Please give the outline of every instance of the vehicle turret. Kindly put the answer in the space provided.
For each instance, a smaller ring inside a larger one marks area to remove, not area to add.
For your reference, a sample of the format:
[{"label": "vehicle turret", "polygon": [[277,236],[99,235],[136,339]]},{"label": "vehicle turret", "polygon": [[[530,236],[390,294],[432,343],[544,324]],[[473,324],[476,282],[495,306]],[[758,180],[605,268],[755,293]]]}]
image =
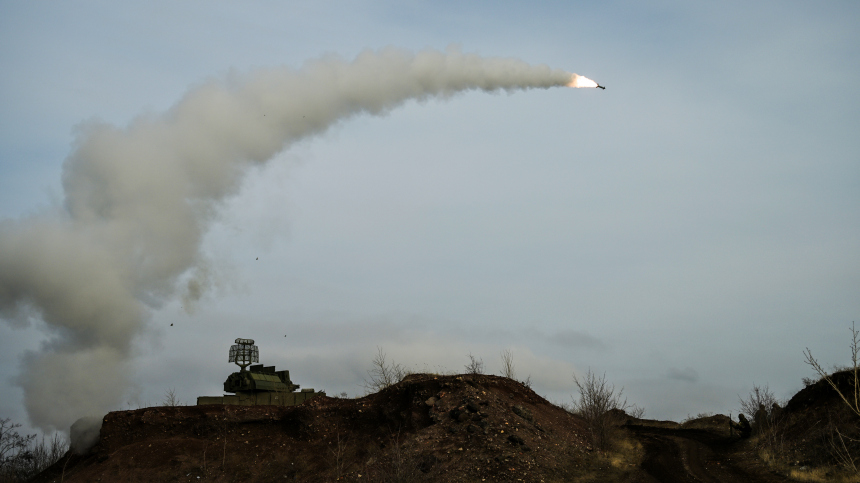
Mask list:
[{"label": "vehicle turret", "polygon": [[206,396],[198,397],[197,405],[214,404],[245,405],[269,405],[290,406],[299,404],[324,391],[316,392],[312,389],[303,389],[299,391],[300,385],[292,383],[288,370],[276,371],[274,366],[265,366],[261,364],[250,365],[259,361],[259,350],[252,339],[244,339],[238,338],[230,348],[228,362],[236,363],[240,370],[229,375],[223,385],[224,392],[236,394],[210,397]]}]

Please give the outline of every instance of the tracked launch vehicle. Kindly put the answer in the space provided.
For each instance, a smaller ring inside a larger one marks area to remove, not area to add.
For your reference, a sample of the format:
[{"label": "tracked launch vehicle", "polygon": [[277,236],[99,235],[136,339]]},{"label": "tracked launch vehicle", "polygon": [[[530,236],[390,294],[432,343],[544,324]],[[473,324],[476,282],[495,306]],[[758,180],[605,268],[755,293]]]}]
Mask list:
[{"label": "tracked launch vehicle", "polygon": [[252,339],[236,339],[236,344],[231,346],[228,362],[232,362],[240,367],[240,371],[230,374],[224,384],[224,391],[235,395],[213,396],[202,396],[197,398],[197,405],[219,404],[236,405],[264,405],[293,406],[324,392],[317,392],[312,389],[299,389],[299,385],[292,383],[288,370],[276,371],[274,366],[250,365],[254,362],[259,362],[259,350]]}]

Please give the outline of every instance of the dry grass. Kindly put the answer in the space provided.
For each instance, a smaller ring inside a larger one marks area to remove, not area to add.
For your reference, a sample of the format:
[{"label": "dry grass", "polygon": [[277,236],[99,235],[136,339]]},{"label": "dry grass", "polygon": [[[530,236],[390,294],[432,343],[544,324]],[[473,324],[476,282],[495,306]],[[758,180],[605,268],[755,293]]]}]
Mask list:
[{"label": "dry grass", "polygon": [[627,436],[627,432],[617,428],[613,435],[612,448],[606,451],[596,451],[584,454],[579,453],[572,458],[569,468],[563,474],[559,474],[560,479],[551,481],[603,482],[610,481],[625,481],[629,479],[632,472],[638,471],[645,454],[643,446],[636,440]]},{"label": "dry grass", "polygon": [[613,450],[607,456],[611,465],[616,468],[621,469],[627,469],[639,466],[644,456],[644,451],[642,445],[637,441],[627,437],[616,440]]},{"label": "dry grass", "polygon": [[791,468],[786,473],[792,480],[805,482],[822,483],[860,483],[860,476],[853,474],[834,474],[832,468]]},{"label": "dry grass", "polygon": [[[729,427],[729,417],[725,415],[721,414],[700,413],[695,418],[691,418],[686,420],[680,424],[680,428],[687,429],[697,429],[709,431],[721,435],[729,436],[730,432]],[[738,434],[736,430],[734,434]]]}]

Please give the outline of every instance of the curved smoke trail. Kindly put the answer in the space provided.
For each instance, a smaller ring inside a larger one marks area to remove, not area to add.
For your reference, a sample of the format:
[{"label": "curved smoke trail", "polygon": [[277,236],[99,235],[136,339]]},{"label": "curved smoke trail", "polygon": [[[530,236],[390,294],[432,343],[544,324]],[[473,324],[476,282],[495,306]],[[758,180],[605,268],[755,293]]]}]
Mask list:
[{"label": "curved smoke trail", "polygon": [[[296,141],[321,132],[340,120],[362,113],[381,115],[408,100],[448,96],[467,90],[497,91],[566,86],[574,74],[513,59],[489,58],[455,52],[424,51],[414,54],[394,48],[376,52],[366,51],[350,62],[332,56],[309,62],[299,70],[284,68],[261,70],[194,88],[162,116],[139,116],[126,129],[103,124],[87,124],[77,136],[76,146],[63,165],[64,210],[0,223],[0,316],[14,324],[43,320],[51,335],[39,351],[25,353],[18,381],[25,391],[25,403],[32,423],[40,428],[65,430],[76,418],[116,408],[129,384],[129,352],[133,338],[143,330],[150,311],[180,292],[196,297],[207,284],[193,273],[203,272],[199,244],[220,201],[236,192],[248,166],[262,164]],[[192,274],[188,286],[180,288],[180,278]]]}]

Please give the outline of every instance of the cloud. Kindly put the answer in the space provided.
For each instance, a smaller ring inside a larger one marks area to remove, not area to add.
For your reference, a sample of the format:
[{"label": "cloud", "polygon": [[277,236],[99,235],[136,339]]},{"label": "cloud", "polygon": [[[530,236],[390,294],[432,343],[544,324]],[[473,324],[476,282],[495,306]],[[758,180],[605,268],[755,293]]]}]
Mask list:
[{"label": "cloud", "polygon": [[672,367],[667,370],[666,375],[669,379],[677,380],[686,382],[693,383],[697,382],[699,378],[698,372],[690,367],[685,367],[684,369],[680,369]]},{"label": "cloud", "polygon": [[548,342],[573,349],[578,349],[582,348],[599,350],[603,350],[607,349],[607,345],[601,340],[585,332],[569,329],[558,331],[551,335],[545,337]]}]

